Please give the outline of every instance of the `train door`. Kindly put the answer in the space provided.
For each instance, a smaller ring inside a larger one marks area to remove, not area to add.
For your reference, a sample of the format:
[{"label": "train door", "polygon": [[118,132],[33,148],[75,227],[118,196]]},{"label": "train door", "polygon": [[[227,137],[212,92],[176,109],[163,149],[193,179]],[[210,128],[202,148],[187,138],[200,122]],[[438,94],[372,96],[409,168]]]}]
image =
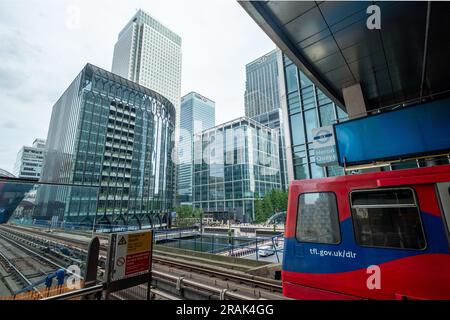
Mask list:
[{"label": "train door", "polygon": [[440,201],[445,222],[446,222],[447,232],[448,235],[450,235],[450,182],[447,182],[443,183],[437,183],[437,188]]}]

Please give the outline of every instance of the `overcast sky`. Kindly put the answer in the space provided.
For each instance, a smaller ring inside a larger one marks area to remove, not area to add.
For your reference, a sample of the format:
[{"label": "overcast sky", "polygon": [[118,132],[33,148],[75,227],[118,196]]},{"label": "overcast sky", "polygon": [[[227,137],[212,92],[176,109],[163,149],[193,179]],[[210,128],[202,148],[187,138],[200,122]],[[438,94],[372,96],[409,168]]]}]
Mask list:
[{"label": "overcast sky", "polygon": [[216,124],[244,115],[245,65],[276,47],[235,0],[130,0],[122,1],[98,0],[0,0],[0,167],[12,172],[17,153],[22,145],[30,145],[36,137],[46,138],[53,105],[87,62],[91,63],[107,70],[111,69],[113,50],[119,32],[131,18],[138,8],[142,8],[182,37],[182,95],[194,90],[216,102]]}]

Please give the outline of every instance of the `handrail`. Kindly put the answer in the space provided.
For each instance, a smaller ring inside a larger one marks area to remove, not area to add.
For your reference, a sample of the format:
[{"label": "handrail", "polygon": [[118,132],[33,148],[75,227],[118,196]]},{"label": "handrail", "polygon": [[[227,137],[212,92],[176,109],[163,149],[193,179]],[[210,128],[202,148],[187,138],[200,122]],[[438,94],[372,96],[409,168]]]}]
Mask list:
[{"label": "handrail", "polygon": [[[218,295],[223,298],[228,297],[235,299],[242,300],[255,300],[254,298],[247,296],[241,295],[241,294],[229,291],[224,292],[223,289],[209,285],[196,282],[196,281],[188,279],[181,277],[170,275],[158,271],[152,270],[152,274],[171,280],[178,285],[180,289],[184,288],[183,284],[191,287],[197,289],[208,291]],[[261,298],[260,298],[256,300],[266,300]]]},{"label": "handrail", "polygon": [[59,295],[46,298],[42,299],[43,300],[66,300],[85,296],[87,295],[96,293],[101,292],[104,290],[104,286],[105,285],[101,284],[100,285],[96,285],[91,287],[85,288],[78,290],[69,292]]}]

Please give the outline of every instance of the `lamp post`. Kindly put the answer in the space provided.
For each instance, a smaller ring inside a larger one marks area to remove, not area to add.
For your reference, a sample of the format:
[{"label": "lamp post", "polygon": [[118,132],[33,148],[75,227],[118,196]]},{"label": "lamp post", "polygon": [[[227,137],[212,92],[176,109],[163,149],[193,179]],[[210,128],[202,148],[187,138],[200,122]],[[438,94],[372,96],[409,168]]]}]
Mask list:
[{"label": "lamp post", "polygon": [[95,231],[96,217],[96,215],[94,218],[92,230],[92,238],[94,238]]},{"label": "lamp post", "polygon": [[204,234],[203,233],[203,219],[204,213],[203,209],[199,209],[201,210],[200,219],[200,235]]}]

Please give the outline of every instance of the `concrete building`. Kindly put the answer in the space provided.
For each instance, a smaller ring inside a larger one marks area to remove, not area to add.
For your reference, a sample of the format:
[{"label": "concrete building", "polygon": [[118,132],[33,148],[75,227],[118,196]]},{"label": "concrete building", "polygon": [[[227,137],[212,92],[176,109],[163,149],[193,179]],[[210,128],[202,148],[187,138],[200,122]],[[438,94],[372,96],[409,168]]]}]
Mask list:
[{"label": "concrete building", "polygon": [[31,147],[29,146],[23,146],[18,153],[17,156],[14,168],[14,175],[19,178],[34,180],[40,180],[45,154],[46,140],[42,139],[35,139]]}]

